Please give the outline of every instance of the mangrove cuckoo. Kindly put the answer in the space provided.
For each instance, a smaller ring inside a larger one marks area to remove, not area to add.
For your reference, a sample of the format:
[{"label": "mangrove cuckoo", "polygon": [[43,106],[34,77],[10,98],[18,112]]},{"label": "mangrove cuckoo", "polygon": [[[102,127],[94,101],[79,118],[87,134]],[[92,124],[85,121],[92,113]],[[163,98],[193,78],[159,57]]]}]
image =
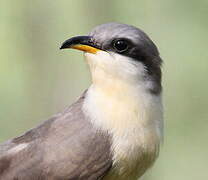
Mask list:
[{"label": "mangrove cuckoo", "polygon": [[163,134],[163,112],[161,96],[161,65],[162,61],[156,46],[153,42],[142,30],[130,25],[115,23],[101,24],[94,29],[86,36],[79,36],[68,39],[62,45],[59,49],[65,49],[70,48],[80,50],[84,52],[84,56],[90,70],[92,82],[91,86],[86,90],[78,100],[67,108],[62,112],[57,114],[37,127],[28,131],[24,134],[18,137],[12,139],[0,145],[0,180],[113,180],[136,180],[143,175],[146,170],[150,167],[158,156],[159,148]]}]

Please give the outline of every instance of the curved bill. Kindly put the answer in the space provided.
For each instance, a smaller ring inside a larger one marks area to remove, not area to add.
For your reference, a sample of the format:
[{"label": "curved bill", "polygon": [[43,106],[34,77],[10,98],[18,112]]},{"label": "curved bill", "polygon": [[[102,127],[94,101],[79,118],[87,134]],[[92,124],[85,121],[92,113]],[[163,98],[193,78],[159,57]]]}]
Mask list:
[{"label": "curved bill", "polygon": [[67,40],[61,45],[60,49],[66,49],[70,48],[80,50],[86,52],[95,54],[96,53],[102,49],[100,49],[94,45],[94,44],[91,40],[91,36],[77,36],[72,38],[71,38]]}]

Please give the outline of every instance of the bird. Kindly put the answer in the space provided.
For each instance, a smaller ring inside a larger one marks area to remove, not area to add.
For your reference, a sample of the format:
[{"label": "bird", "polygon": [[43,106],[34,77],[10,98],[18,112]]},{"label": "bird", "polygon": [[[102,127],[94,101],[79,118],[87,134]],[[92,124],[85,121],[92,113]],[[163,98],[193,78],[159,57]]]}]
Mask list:
[{"label": "bird", "polygon": [[91,77],[91,84],[76,101],[59,113],[56,114],[36,127],[17,137],[8,140],[0,145],[0,180],[136,180],[142,176],[153,164],[158,157],[161,144],[163,140],[163,116],[162,87],[161,82],[162,76],[161,69],[162,61],[158,49],[154,43],[145,32],[135,26],[113,22],[96,26],[90,33],[85,36],[76,36],[64,41],[60,48],[65,50],[72,49],[83,51],[85,61],[88,65]]}]

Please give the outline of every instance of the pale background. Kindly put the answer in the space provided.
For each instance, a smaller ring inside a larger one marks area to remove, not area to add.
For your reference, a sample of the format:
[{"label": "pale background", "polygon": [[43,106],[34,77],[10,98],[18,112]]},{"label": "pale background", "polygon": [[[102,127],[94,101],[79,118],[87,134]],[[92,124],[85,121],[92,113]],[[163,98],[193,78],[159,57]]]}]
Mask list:
[{"label": "pale background", "polygon": [[136,1],[108,0],[37,0],[0,0],[0,143],[11,137],[19,135],[28,129],[33,127],[73,102],[90,83],[89,74],[81,53],[77,51],[59,51],[60,43],[74,35],[86,35],[95,25],[113,21],[131,24],[139,27],[149,34],[158,47],[164,61],[163,68],[163,78],[165,113],[165,138],[159,159],[151,170],[146,173],[144,180],[189,180],[208,179],[208,94],[208,49],[208,0],[140,0]]}]

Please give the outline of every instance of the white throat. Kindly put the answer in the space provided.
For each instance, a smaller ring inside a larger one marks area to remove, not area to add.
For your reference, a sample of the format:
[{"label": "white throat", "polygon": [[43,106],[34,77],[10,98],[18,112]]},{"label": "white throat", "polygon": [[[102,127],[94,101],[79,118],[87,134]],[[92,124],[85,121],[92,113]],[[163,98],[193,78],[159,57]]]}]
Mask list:
[{"label": "white throat", "polygon": [[[87,93],[83,108],[85,113],[96,127],[109,132],[112,136],[112,149],[114,158],[114,162],[119,168],[119,173],[125,173],[129,175],[132,174],[131,170],[134,166],[138,168],[139,175],[143,174],[146,169],[151,165],[157,155],[160,142],[162,138],[162,131],[163,127],[162,118],[162,109],[161,96],[151,94],[147,89],[152,85],[151,82],[145,82],[142,77],[146,72],[144,67],[140,62],[135,62],[131,59],[117,54],[110,54],[106,52],[100,51],[96,54],[85,53],[86,59],[89,65],[92,76],[92,84]],[[145,162],[140,162],[146,158],[143,158],[144,154],[150,156]],[[140,164],[143,163],[142,167],[137,167],[142,165]],[[136,177],[138,174],[134,175]]]}]

